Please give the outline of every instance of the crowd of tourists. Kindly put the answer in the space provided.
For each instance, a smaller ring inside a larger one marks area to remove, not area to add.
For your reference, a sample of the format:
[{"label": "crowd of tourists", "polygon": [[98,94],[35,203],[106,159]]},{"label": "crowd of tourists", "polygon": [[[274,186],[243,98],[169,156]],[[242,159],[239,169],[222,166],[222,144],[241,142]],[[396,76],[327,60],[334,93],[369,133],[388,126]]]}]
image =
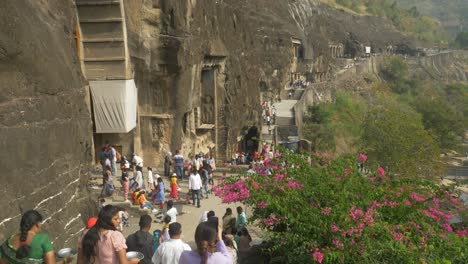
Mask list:
[{"label": "crowd of tourists", "polygon": [[[176,264],[209,263],[224,264],[238,263],[238,259],[245,257],[250,248],[251,237],[247,229],[247,220],[242,208],[237,206],[237,217],[233,215],[232,209],[228,207],[221,220],[216,216],[214,211],[205,211],[200,218],[195,231],[194,237],[196,248],[192,248],[181,239],[182,226],[177,220],[177,209],[173,206],[173,202],[169,199],[162,229],[152,230],[153,218],[147,214],[141,216],[139,220],[139,230],[125,238],[122,232],[122,224],[123,218],[126,213],[125,209],[114,205],[103,205],[99,212],[98,216],[89,218],[84,229],[77,242],[77,252],[76,263],[81,264],[88,263],[105,264],[126,263],[134,264],[138,263],[145,264]],[[20,232],[9,238],[0,248],[0,264],[13,263],[69,263],[75,260],[73,256],[56,257],[53,245],[48,235],[41,232],[43,218],[41,214],[33,209],[23,213],[20,225]],[[143,254],[143,259],[137,258],[129,258],[126,253],[135,251]]]},{"label": "crowd of tourists", "polygon": [[[237,218],[231,208],[227,208],[225,214],[219,219],[213,211],[205,211],[201,216],[194,235],[196,248],[192,248],[181,240],[182,226],[177,220],[178,212],[174,203],[191,204],[200,208],[201,200],[209,197],[211,187],[214,183],[213,174],[216,168],[214,159],[209,155],[197,154],[185,160],[179,150],[174,154],[167,152],[164,164],[164,176],[154,173],[152,167],[148,167],[144,170],[143,159],[135,153],[130,159],[121,155],[112,145],[106,144],[101,149],[99,156],[102,173],[102,189],[99,199],[99,215],[89,219],[77,245],[76,263],[236,263],[245,256],[250,247],[251,238],[247,229],[247,219],[242,207],[237,207]],[[35,209],[23,213],[20,225],[20,232],[4,242],[0,248],[0,264],[13,263],[68,263],[75,260],[69,257],[57,258],[52,243],[47,234],[41,232],[43,217]],[[105,201],[108,197],[122,195],[124,201],[151,211],[156,215],[146,214],[141,217],[139,223],[140,230],[125,238],[122,232],[129,224],[129,213],[123,208],[109,204]],[[143,253],[144,260],[127,259],[126,252],[137,251]],[[178,184],[186,179],[188,184],[188,192],[184,194]],[[152,230],[154,222],[161,222],[163,228]],[[166,197],[166,180],[170,185],[169,197]],[[118,189],[114,185],[114,180],[120,181],[122,188]],[[117,164],[120,165],[121,175],[117,176]]]}]

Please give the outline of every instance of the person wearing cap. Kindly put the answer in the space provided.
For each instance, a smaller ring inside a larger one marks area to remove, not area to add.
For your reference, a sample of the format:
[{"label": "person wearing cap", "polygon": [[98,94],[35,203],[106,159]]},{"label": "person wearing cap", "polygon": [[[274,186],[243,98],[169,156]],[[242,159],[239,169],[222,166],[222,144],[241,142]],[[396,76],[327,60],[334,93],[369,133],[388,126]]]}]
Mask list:
[{"label": "person wearing cap", "polygon": [[132,251],[137,251],[143,253],[144,259],[139,262],[141,264],[150,264],[153,251],[153,247],[154,241],[153,236],[148,232],[151,228],[152,218],[148,215],[142,215],[139,222],[140,230],[128,236],[126,242],[127,248],[127,252]]},{"label": "person wearing cap", "polygon": [[180,239],[182,231],[181,224],[176,222],[169,224],[169,232],[170,240],[165,242],[160,245],[154,254],[152,258],[152,264],[178,264],[181,255],[183,251],[190,251],[191,247]]}]

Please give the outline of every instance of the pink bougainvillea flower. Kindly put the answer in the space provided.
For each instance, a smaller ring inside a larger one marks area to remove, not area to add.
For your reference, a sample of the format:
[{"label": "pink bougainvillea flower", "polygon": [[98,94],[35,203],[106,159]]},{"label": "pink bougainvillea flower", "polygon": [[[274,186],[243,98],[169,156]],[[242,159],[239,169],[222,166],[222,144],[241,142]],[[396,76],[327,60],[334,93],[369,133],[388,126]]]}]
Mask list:
[{"label": "pink bougainvillea flower", "polygon": [[361,153],[359,153],[358,156],[358,162],[360,163],[364,163],[366,162],[368,158],[365,154]]},{"label": "pink bougainvillea flower", "polygon": [[447,223],[444,223],[443,226],[445,229],[446,230],[449,232],[453,232],[453,230],[451,226]]},{"label": "pink bougainvillea flower", "polygon": [[264,201],[261,202],[257,204],[259,205],[257,205],[259,209],[264,209],[268,207],[268,203],[267,203]]},{"label": "pink bougainvillea flower", "polygon": [[352,220],[355,221],[356,221],[361,218],[364,214],[364,212],[362,210],[354,208],[356,207],[354,205],[350,210],[350,214],[348,215],[350,215]]},{"label": "pink bougainvillea flower", "polygon": [[468,230],[464,229],[460,230],[456,230],[456,233],[458,237],[463,238],[461,237],[466,237],[468,233]]},{"label": "pink bougainvillea flower", "polygon": [[280,181],[284,179],[285,175],[283,174],[278,174],[280,175],[275,176],[275,180],[278,181]]},{"label": "pink bougainvillea flower", "polygon": [[331,230],[332,232],[336,232],[339,231],[339,227],[337,225],[333,224],[331,226]]},{"label": "pink bougainvillea flower", "polygon": [[326,207],[322,209],[322,214],[326,216],[329,216],[331,212],[331,208],[327,207]]},{"label": "pink bougainvillea flower", "polygon": [[396,232],[392,232],[393,238],[396,242],[397,241],[404,239],[404,235],[402,233]]},{"label": "pink bougainvillea flower", "polygon": [[377,170],[377,176],[380,177],[384,177],[385,175],[385,171],[380,165]]},{"label": "pink bougainvillea flower", "polygon": [[304,187],[304,185],[296,182],[294,181],[290,181],[287,183],[287,187],[291,188],[292,189],[300,189]]},{"label": "pink bougainvillea flower", "polygon": [[425,201],[425,198],[417,195],[417,194],[413,192],[412,194],[411,192],[410,198],[415,201],[417,202],[421,202]]},{"label": "pink bougainvillea flower", "polygon": [[258,182],[257,184],[254,180],[252,183],[252,187],[255,189],[259,189],[259,187]]},{"label": "pink bougainvillea flower", "polygon": [[405,204],[406,206],[411,207],[412,205],[412,204],[409,200],[405,200]]},{"label": "pink bougainvillea flower", "polygon": [[323,254],[319,251],[313,253],[313,257],[314,261],[319,262],[317,263],[322,263],[323,259]]},{"label": "pink bougainvillea flower", "polygon": [[433,196],[433,201],[434,205],[436,208],[440,208],[440,202],[438,198],[434,197]]}]

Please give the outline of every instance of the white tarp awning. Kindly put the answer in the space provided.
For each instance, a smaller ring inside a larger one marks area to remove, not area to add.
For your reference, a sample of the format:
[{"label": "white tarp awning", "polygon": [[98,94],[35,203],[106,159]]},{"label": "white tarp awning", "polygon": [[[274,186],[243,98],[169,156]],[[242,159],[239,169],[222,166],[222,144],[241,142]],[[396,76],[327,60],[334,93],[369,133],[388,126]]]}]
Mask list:
[{"label": "white tarp awning", "polygon": [[134,80],[109,80],[105,81],[90,81],[94,114],[94,118],[96,129],[96,133],[127,133],[136,127],[136,121],[137,117],[136,113],[137,109],[137,92]]}]

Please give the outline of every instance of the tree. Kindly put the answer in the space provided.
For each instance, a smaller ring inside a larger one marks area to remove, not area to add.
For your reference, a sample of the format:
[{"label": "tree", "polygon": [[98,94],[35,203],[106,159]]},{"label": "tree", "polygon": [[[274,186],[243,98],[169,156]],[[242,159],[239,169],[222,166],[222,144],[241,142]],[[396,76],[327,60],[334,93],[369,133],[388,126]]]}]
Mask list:
[{"label": "tree", "polygon": [[441,187],[427,180],[386,177],[367,177],[354,167],[357,161],[356,155],[337,158],[318,153],[302,153],[298,155],[287,152],[283,152],[271,160],[267,158],[262,165],[254,168],[255,173],[235,175],[222,179],[219,184],[213,188],[216,195],[222,198],[223,203],[241,202],[248,206],[252,215],[249,222],[263,229],[267,240],[261,253],[266,254],[267,258],[263,263],[320,263],[324,264],[345,263],[468,263],[468,241],[466,228],[460,227],[452,227],[447,221],[453,217],[441,207],[447,203],[456,213],[463,210],[462,203],[454,198]]},{"label": "tree", "polygon": [[422,121],[421,116],[408,106],[390,100],[382,101],[377,105],[371,107],[364,118],[363,127],[362,144],[374,161],[379,163],[390,169],[393,173],[406,175],[416,177],[423,177],[432,178],[440,175],[439,154],[439,148],[431,136],[424,128]]},{"label": "tree", "polygon": [[325,106],[316,104],[308,106],[306,114],[304,118],[303,133],[304,137],[311,142],[314,150],[326,151],[330,150],[334,150],[335,146],[334,135],[335,135],[334,130],[330,123],[330,119],[332,114],[331,112],[326,110]]},{"label": "tree", "polygon": [[422,115],[424,127],[433,134],[441,148],[446,149],[457,149],[461,143],[461,136],[463,135],[465,128],[463,117],[442,97],[430,98],[421,96],[416,99],[414,104],[417,111]]},{"label": "tree", "polygon": [[468,47],[468,32],[461,32],[459,34],[458,32],[455,42],[458,48],[467,49]]}]

